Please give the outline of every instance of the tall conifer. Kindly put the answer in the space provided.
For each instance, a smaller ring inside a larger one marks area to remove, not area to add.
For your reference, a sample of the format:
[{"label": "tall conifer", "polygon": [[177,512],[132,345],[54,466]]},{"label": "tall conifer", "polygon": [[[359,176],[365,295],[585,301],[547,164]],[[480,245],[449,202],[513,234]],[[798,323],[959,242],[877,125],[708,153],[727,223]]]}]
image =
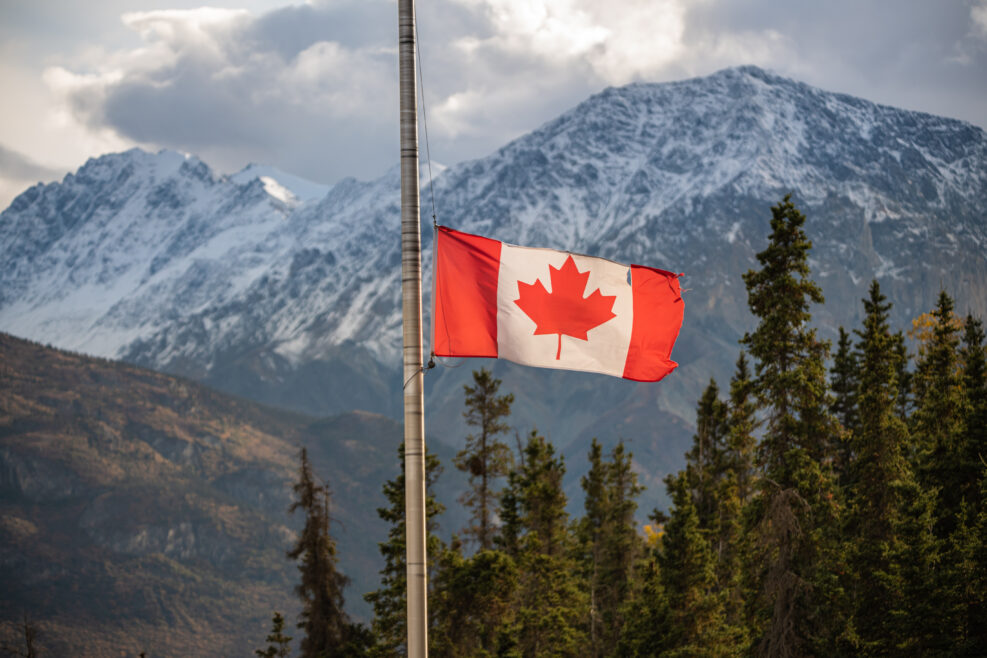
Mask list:
[{"label": "tall conifer", "polygon": [[838,434],[834,448],[834,468],[840,485],[845,486],[849,484],[848,466],[851,456],[851,436],[859,427],[858,400],[858,368],[857,357],[853,349],[850,335],[843,327],[839,327],[839,337],[831,371],[831,389],[834,395],[830,409],[844,430]]},{"label": "tall conifer", "polygon": [[863,300],[865,311],[863,329],[856,332],[859,337],[859,421],[851,440],[852,450],[849,464],[848,509],[844,523],[848,540],[849,581],[845,589],[854,595],[849,610],[852,619],[847,636],[856,652],[874,655],[893,654],[904,640],[901,628],[893,622],[906,616],[909,607],[899,561],[905,554],[900,533],[903,529],[902,511],[909,502],[921,496],[904,452],[909,440],[907,428],[897,411],[898,390],[896,341],[888,326],[888,312],[890,307],[875,280],[870,287],[869,298]]},{"label": "tall conifer", "polygon": [[492,548],[497,529],[494,522],[496,507],[500,492],[497,486],[499,479],[507,475],[511,467],[511,453],[509,447],[498,438],[510,429],[505,420],[509,415],[514,398],[513,394],[497,395],[501,382],[485,369],[473,372],[474,386],[464,385],[466,410],[463,414],[469,426],[476,428],[476,432],[467,436],[465,448],[456,455],[454,462],[457,467],[468,474],[470,487],[460,500],[471,511],[471,523],[462,533],[475,541],[482,551]]},{"label": "tall conifer", "polygon": [[938,536],[945,539],[955,526],[957,513],[964,488],[959,480],[965,471],[962,467],[962,444],[964,425],[964,405],[958,359],[959,333],[953,312],[954,304],[952,298],[942,290],[933,314],[933,323],[931,335],[921,354],[915,373],[915,410],[911,417],[913,437],[915,441],[918,471],[922,485],[927,489],[940,488],[936,514]]},{"label": "tall conifer", "polygon": [[982,322],[969,314],[964,323],[963,341],[960,357],[963,364],[962,379],[964,402],[964,421],[963,432],[957,457],[959,471],[956,475],[959,497],[968,504],[974,514],[985,502],[981,496],[980,483],[984,465],[987,460],[987,355],[984,344],[985,336]]},{"label": "tall conifer", "polygon": [[341,651],[346,642],[350,623],[344,609],[343,590],[348,580],[337,568],[336,545],[329,532],[330,514],[330,493],[327,486],[316,485],[306,449],[302,448],[298,482],[293,487],[296,499],[288,511],[302,510],[305,515],[304,526],[294,546],[287,554],[289,558],[297,561],[301,579],[296,591],[303,605],[298,626],[304,633],[301,643],[301,655],[305,658],[319,658],[324,654],[331,655]]},{"label": "tall conifer", "polygon": [[[372,656],[392,656],[403,655],[407,635],[406,622],[407,610],[405,508],[405,470],[404,445],[400,444],[398,450],[401,472],[397,477],[385,483],[382,490],[389,506],[377,508],[378,516],[390,525],[387,541],[377,544],[384,559],[384,568],[380,571],[381,581],[379,589],[364,595],[364,599],[372,605],[374,613],[372,627],[375,643],[371,651]],[[441,542],[435,534],[435,517],[444,511],[444,506],[439,503],[432,493],[432,489],[443,468],[434,454],[427,452],[425,460],[427,539],[426,544],[429,566],[434,568],[441,550]]]},{"label": "tall conifer", "polygon": [[561,484],[565,469],[561,456],[556,456],[554,448],[544,437],[532,430],[524,450],[524,460],[517,478],[517,493],[523,533],[518,561],[520,584],[517,594],[514,636],[517,641],[517,650],[524,656],[554,655],[559,656],[577,656],[586,644],[586,636],[580,625],[585,599],[573,574],[575,570],[570,543],[566,499]]},{"label": "tall conifer", "polygon": [[659,558],[660,572],[670,611],[670,631],[667,655],[687,655],[725,656],[732,655],[735,647],[727,627],[724,611],[724,596],[717,591],[714,555],[700,527],[698,514],[682,473],[667,478],[668,491],[673,500],[671,517],[667,525]]},{"label": "tall conifer", "polygon": [[601,445],[594,439],[589,453],[590,469],[582,481],[586,514],[579,522],[580,553],[584,567],[583,574],[588,584],[590,597],[589,606],[590,611],[589,630],[591,656],[608,655],[619,641],[624,621],[623,605],[629,595],[634,563],[640,551],[641,542],[635,531],[634,516],[637,506],[635,498],[642,490],[632,469],[632,455],[626,451],[621,441],[612,449],[610,462],[603,461]]},{"label": "tall conifer", "polygon": [[744,274],[750,309],[759,320],[757,328],[741,340],[756,361],[756,388],[761,406],[765,411],[765,429],[759,456],[764,475],[757,505],[759,557],[765,568],[758,585],[766,617],[758,652],[770,656],[798,655],[826,640],[826,589],[830,586],[824,562],[834,531],[835,500],[827,459],[837,428],[830,413],[824,362],[829,348],[809,327],[811,304],[824,302],[820,288],[810,279],[808,256],[811,245],[802,228],[806,219],[787,197],[773,208],[768,248],[756,255],[762,269]]}]

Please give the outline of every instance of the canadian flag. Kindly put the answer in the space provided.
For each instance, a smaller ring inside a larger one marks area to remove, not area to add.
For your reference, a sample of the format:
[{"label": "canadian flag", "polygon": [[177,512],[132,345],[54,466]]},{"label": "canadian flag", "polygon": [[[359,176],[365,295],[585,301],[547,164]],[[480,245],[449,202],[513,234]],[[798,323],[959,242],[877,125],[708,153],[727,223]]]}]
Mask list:
[{"label": "canadian flag", "polygon": [[438,356],[504,358],[523,365],[597,372],[639,381],[659,381],[678,365],[669,358],[683,319],[684,308],[677,276],[671,272],[549,249],[521,247],[439,226],[437,234],[433,320],[433,351]]}]

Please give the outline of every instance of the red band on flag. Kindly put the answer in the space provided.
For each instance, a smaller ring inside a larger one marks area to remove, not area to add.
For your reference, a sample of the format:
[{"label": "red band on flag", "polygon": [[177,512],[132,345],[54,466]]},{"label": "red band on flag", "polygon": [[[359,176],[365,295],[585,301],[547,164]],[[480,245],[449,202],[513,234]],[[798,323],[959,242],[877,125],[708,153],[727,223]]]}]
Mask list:
[{"label": "red band on flag", "polygon": [[623,375],[624,378],[640,381],[658,381],[671,372],[678,365],[669,358],[683,321],[684,309],[677,276],[671,272],[637,265],[631,265],[631,274],[633,293],[634,320],[630,345]]},{"label": "red band on flag", "polygon": [[499,241],[465,233],[439,226],[438,231],[436,257],[436,288],[434,333],[433,340],[435,355],[442,356],[497,357],[497,319],[496,315],[501,246]]}]

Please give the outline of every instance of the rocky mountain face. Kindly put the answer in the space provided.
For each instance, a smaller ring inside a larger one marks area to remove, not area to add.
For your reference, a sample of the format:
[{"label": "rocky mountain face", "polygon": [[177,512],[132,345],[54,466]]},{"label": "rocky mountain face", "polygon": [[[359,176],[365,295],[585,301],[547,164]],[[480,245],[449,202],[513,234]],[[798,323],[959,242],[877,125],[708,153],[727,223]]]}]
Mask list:
[{"label": "rocky mountain face", "polygon": [[[0,646],[22,647],[15,628],[25,617],[37,630],[40,655],[135,656],[144,651],[153,656],[247,656],[263,645],[274,609],[281,611],[293,625],[299,606],[292,591],[299,574],[285,555],[302,520],[288,515],[301,447],[307,446],[316,476],[328,480],[333,491],[332,531],[338,542],[341,569],[353,581],[346,592],[347,610],[366,621],[370,615],[361,595],[378,587],[381,564],[377,544],[388,532],[374,510],[386,504],[380,486],[397,472],[397,448],[403,438],[399,423],[382,416],[356,411],[319,420],[216,393],[199,384],[128,365],[61,352],[0,333],[0,583]],[[433,441],[445,461],[450,451]]]},{"label": "rocky mountain face", "polygon": [[[519,368],[505,362],[448,362],[425,375],[429,432],[453,445],[463,437],[462,390],[473,367],[490,366],[517,397],[513,422],[522,435],[536,425],[570,457],[569,493],[575,494],[589,439],[629,441],[647,492],[644,508],[661,500],[661,477],[681,464],[699,394],[712,375],[725,387],[738,351],[737,341],[752,325],[741,278],[767,240],[770,207],[788,193],[808,218],[806,229],[814,244],[811,263],[828,303],[813,310],[824,337],[858,324],[865,287],[876,277],[892,303],[896,327],[931,308],[941,285],[956,296],[959,310],[987,313],[987,134],[970,124],[830,93],[747,66],[681,82],[610,88],[487,157],[448,168],[434,180],[438,222],[516,244],[567,249],[684,273],[685,322],[673,355],[681,367],[660,384],[636,384],[602,376]],[[267,169],[223,177],[192,156],[132,151],[94,159],[60,183],[32,187],[0,215],[0,329],[37,340],[187,376],[253,399],[317,414],[362,408],[398,417],[401,411],[398,170],[371,182],[343,180],[318,199],[309,188],[296,194]],[[424,228],[425,266],[430,267],[431,228]],[[423,187],[424,226],[432,202]]]}]

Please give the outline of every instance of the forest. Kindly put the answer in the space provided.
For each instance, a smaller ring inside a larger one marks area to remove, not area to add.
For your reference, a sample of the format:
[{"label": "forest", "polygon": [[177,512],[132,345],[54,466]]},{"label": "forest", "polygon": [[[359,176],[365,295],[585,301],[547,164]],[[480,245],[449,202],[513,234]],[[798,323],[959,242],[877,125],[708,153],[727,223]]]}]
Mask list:
[{"label": "forest", "polygon": [[[755,326],[741,341],[734,377],[723,389],[712,379],[696,406],[696,430],[684,469],[665,478],[671,509],[651,511],[642,532],[636,522],[638,486],[632,455],[622,443],[605,453],[596,440],[589,451],[582,516],[570,519],[560,482],[567,466],[551,444],[533,428],[523,439],[510,433],[512,397],[487,370],[477,370],[465,392],[465,417],[472,430],[452,466],[465,472],[471,486],[460,499],[471,521],[445,542],[429,527],[429,647],[433,656],[987,656],[987,356],[982,320],[956,313],[954,300],[943,290],[935,306],[905,330],[889,327],[890,303],[874,280],[863,304],[863,325],[840,332],[836,346],[820,339],[811,324],[813,306],[825,303],[820,288],[811,279],[805,217],[787,197],[773,208],[768,244],[744,279]],[[353,623],[345,612],[335,545],[330,532],[330,491],[314,475],[303,450],[293,510],[305,514],[304,528],[287,557],[298,562],[303,610],[296,626],[278,612],[257,656],[402,656],[405,641],[404,482],[401,476],[383,485],[387,506],[377,510],[391,530],[379,545],[386,564],[377,590],[364,596],[374,609],[370,625]],[[426,479],[432,485],[443,467],[429,454]],[[433,520],[445,507],[429,494],[426,514]]]}]

